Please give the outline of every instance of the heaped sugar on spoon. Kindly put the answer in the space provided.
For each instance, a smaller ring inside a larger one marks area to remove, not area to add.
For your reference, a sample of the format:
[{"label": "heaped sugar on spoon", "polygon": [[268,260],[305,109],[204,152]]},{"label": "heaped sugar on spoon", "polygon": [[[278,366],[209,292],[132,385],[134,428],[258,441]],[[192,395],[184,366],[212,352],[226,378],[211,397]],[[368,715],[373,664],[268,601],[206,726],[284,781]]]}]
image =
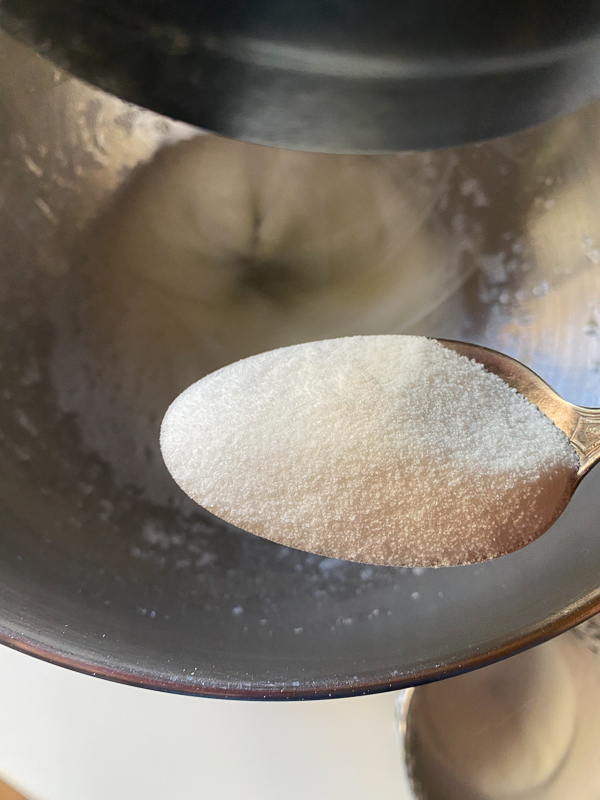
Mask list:
[{"label": "heaped sugar on spoon", "polygon": [[535,540],[549,528],[566,507],[579,481],[600,457],[600,411],[578,407],[560,398],[544,381],[520,363],[495,351],[469,344],[409,336],[389,335],[352,337],[308,343],[271,351],[239,361],[211,374],[189,387],[170,406],[161,425],[161,447],[166,466],[183,491],[206,509],[246,531],[286,545],[330,557],[383,565],[440,566],[468,564],[508,554]]}]

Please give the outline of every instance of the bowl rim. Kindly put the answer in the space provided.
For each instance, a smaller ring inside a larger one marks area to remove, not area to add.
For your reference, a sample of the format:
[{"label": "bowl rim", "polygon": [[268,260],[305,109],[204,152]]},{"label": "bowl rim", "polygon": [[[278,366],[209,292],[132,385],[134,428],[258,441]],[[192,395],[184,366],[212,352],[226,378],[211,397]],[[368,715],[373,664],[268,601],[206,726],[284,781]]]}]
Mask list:
[{"label": "bowl rim", "polygon": [[569,611],[559,617],[551,617],[522,636],[516,637],[500,646],[467,658],[445,663],[400,677],[383,674],[374,680],[321,681],[317,686],[313,681],[304,685],[262,686],[257,682],[256,686],[231,687],[219,682],[212,684],[195,679],[160,678],[147,674],[142,670],[112,668],[64,653],[30,639],[26,640],[6,630],[0,630],[0,644],[51,664],[94,677],[135,687],[183,695],[217,699],[271,701],[316,700],[344,698],[409,689],[416,686],[448,678],[489,665],[510,657],[551,639],[586,621],[600,611],[600,590],[591,598],[571,607]]}]

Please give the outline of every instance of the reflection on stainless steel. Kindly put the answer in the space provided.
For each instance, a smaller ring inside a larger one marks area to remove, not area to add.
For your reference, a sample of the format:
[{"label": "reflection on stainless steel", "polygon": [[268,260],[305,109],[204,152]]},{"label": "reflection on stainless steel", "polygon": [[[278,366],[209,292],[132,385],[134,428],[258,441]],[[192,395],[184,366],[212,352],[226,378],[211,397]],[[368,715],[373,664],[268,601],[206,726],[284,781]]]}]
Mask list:
[{"label": "reflection on stainless steel", "polygon": [[195,379],[237,359],[269,349],[311,339],[405,328],[452,294],[473,268],[464,256],[479,234],[475,225],[467,228],[464,242],[453,237],[448,224],[434,210],[447,199],[454,165],[448,154],[429,160],[392,156],[377,158],[300,153],[249,145],[209,136],[200,136],[165,149],[141,167],[84,234],[79,245],[81,264],[72,268],[72,280],[66,281],[62,307],[54,303],[57,340],[52,365],[61,408],[78,414],[86,443],[111,459],[124,480],[133,478],[152,492],[154,501],[174,488],[164,470],[148,470],[147,453],[159,464],[157,425],[173,398]]},{"label": "reflection on stainless steel", "polygon": [[594,210],[600,198],[599,105],[529,133],[487,144],[430,153],[379,157],[291,154],[218,140],[127,105],[64,75],[4,37],[0,58],[0,103],[2,107],[0,239],[0,631],[3,641],[70,666],[144,685],[229,696],[307,697],[359,692],[409,684],[487,661],[569,626],[600,607],[596,473],[587,477],[559,522],[536,544],[491,564],[424,572],[333,562],[273,545],[227,526],[182,501],[157,456],[156,437],[161,411],[182,385],[214,368],[259,349],[325,336],[402,331],[473,341],[510,353],[543,375],[565,398],[587,406],[599,405],[600,365],[600,230]]},{"label": "reflection on stainless steel", "polygon": [[397,703],[398,730],[407,789],[416,800],[491,800],[508,797],[518,800],[563,800],[567,798],[595,800],[600,788],[600,774],[595,758],[600,725],[595,709],[600,693],[600,661],[570,632],[541,646],[479,671],[403,693]]}]

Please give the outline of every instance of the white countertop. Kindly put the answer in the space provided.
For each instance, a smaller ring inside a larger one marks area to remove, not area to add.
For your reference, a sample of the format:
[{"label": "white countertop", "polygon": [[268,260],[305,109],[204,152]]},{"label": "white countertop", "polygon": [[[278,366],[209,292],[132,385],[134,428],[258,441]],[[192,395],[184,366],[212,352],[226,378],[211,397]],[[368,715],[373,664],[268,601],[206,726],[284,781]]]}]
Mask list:
[{"label": "white countertop", "polygon": [[285,703],[248,702],[184,697],[119,685],[68,671],[0,646],[0,775],[33,800],[265,800],[408,800],[394,725],[395,693],[348,699]]}]

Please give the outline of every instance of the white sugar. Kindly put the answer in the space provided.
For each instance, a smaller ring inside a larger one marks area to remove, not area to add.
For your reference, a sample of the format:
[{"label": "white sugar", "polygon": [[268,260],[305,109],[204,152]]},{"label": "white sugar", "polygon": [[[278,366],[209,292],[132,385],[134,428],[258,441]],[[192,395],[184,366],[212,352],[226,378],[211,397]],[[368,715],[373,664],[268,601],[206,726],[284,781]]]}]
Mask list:
[{"label": "white sugar", "polygon": [[268,352],[235,363],[205,377],[184,391],[171,405],[162,423],[161,446],[165,463],[180,487],[202,506],[243,529],[287,545],[328,556],[377,564],[424,566],[469,563],[505,554],[521,547],[543,532],[563,509],[577,469],[577,456],[565,436],[547,417],[495,375],[430,339],[405,336],[362,336],[304,344]]}]

